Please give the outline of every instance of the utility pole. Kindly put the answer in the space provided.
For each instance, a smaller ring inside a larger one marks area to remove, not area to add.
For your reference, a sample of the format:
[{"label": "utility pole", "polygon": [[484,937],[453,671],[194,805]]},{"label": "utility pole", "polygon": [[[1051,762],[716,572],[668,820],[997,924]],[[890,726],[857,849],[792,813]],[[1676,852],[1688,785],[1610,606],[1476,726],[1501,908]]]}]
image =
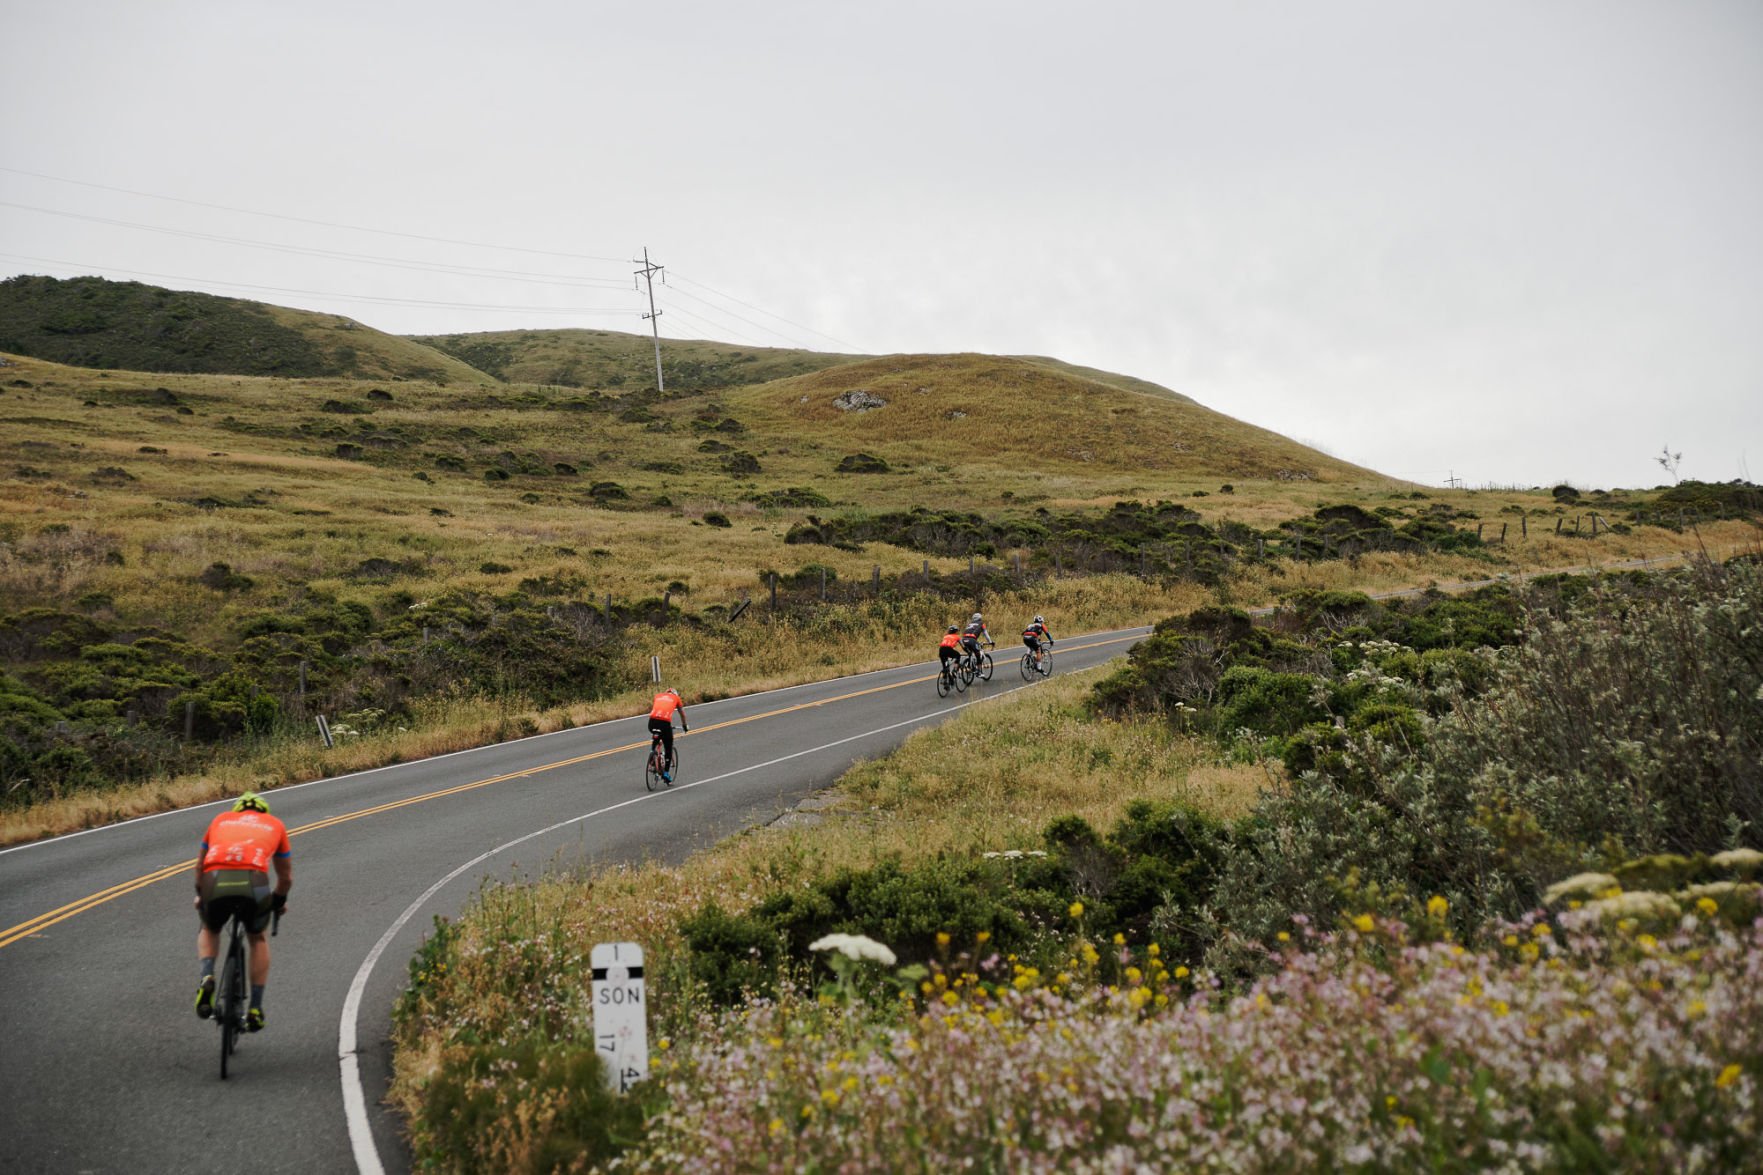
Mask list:
[{"label": "utility pole", "polygon": [[1447,486],[1451,488],[1460,488],[1462,484],[1462,480],[1454,476],[1454,470],[1451,475],[1447,477]]},{"label": "utility pole", "polygon": [[657,387],[658,393],[664,392],[664,386],[658,330],[658,320],[660,312],[656,309],[653,294],[653,275],[664,270],[664,266],[651,262],[645,245],[642,262],[643,268],[634,272],[647,283],[650,311],[643,316],[651,321],[654,340]]}]

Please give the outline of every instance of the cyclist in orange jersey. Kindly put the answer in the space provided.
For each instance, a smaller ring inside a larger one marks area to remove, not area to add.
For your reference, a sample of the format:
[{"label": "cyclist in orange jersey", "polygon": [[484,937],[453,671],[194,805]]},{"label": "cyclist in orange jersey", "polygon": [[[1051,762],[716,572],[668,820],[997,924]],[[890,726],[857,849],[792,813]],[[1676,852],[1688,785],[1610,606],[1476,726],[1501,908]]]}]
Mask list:
[{"label": "cyclist in orange jersey", "polygon": [[654,696],[648,722],[648,727],[652,735],[657,735],[662,739],[665,755],[664,778],[671,783],[674,766],[674,749],[672,719],[674,714],[678,714],[682,731],[689,732],[682,700],[677,689],[669,688]]},{"label": "cyclist in orange jersey", "polygon": [[[199,982],[196,1011],[200,1018],[210,1018],[215,987],[214,969],[220,931],[235,912],[245,921],[250,947],[251,994],[246,1019],[247,1031],[256,1032],[264,1027],[263,998],[270,967],[270,950],[264,933],[274,912],[284,910],[293,879],[290,844],[284,824],[269,813],[267,802],[249,790],[227,811],[214,816],[204,836],[195,869],[196,906],[201,922],[198,936]],[[277,879],[272,892],[269,875],[272,862]]]},{"label": "cyclist in orange jersey", "polygon": [[939,645],[938,651],[939,667],[946,666],[949,661],[960,658],[963,650],[963,637],[959,626],[949,625]]}]

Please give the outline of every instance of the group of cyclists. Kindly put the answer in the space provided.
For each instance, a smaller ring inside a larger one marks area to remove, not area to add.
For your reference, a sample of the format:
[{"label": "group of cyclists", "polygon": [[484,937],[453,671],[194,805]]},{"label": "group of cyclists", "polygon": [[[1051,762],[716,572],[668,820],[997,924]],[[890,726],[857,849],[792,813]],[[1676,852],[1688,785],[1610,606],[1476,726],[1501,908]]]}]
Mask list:
[{"label": "group of cyclists", "polygon": [[[982,643],[995,647],[982,613],[977,611],[970,616],[967,626],[949,625],[938,647],[939,666],[946,666],[949,661],[965,656],[977,657]],[[1024,645],[1033,654],[1037,667],[1054,642],[1043,616],[1037,614],[1021,634]]]},{"label": "group of cyclists", "polygon": [[[269,804],[255,792],[247,791],[226,811],[214,816],[203,838],[195,870],[196,908],[200,923],[197,943],[199,978],[195,1011],[204,1020],[214,1015],[215,969],[220,933],[235,914],[245,923],[250,946],[250,995],[246,1020],[247,1031],[256,1032],[264,1028],[264,995],[270,968],[270,954],[265,932],[273,915],[284,911],[294,877],[286,825],[270,813]],[[677,714],[682,732],[690,732],[679,690],[669,687],[654,695],[648,717],[648,729],[665,750],[664,776],[670,783],[675,765],[673,719]],[[975,611],[966,626],[950,625],[937,650],[940,664],[964,655],[977,655],[982,644],[995,646],[982,613]],[[1022,642],[1039,663],[1054,640],[1040,614],[1022,631]]]}]

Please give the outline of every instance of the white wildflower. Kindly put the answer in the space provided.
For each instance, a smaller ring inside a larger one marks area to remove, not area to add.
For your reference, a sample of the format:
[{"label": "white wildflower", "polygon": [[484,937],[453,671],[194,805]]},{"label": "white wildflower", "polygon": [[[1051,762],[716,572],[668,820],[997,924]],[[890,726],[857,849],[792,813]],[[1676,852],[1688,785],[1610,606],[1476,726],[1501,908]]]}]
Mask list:
[{"label": "white wildflower", "polygon": [[888,947],[865,936],[831,933],[811,943],[809,949],[813,951],[835,950],[847,958],[854,960],[873,960],[889,966],[896,962],[896,956]]},{"label": "white wildflower", "polygon": [[1565,898],[1593,899],[1610,890],[1619,888],[1619,884],[1615,877],[1607,873],[1587,872],[1570,877],[1551,886],[1546,890],[1544,898],[1545,904],[1552,905]]}]

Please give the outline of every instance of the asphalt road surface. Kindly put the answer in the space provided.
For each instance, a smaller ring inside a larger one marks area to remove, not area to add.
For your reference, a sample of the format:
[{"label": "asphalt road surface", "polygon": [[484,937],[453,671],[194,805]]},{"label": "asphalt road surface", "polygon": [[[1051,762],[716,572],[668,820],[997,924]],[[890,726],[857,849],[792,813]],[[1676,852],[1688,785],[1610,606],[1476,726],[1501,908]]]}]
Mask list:
[{"label": "asphalt road surface", "polygon": [[[552,868],[684,858],[741,829],[768,822],[836,779],[856,758],[882,756],[912,732],[1024,685],[1017,669],[1021,647],[1000,642],[994,680],[943,700],[935,695],[933,662],[686,707],[692,731],[676,738],[682,769],[675,787],[649,794],[641,781],[648,743],[644,717],[636,717],[280,789],[269,798],[292,835],[295,887],[273,951],[264,1033],[244,1037],[224,1083],[218,1076],[219,1031],[193,1015],[195,919],[191,903],[194,854],[217,805],[211,804],[0,851],[0,1057],[0,1172],[403,1171],[410,1165],[395,1117],[381,1105],[389,1074],[389,1018],[410,958],[436,915],[456,915],[486,879],[530,878]],[[1089,667],[1123,652],[1148,630],[1141,628],[1061,640],[1055,672]]]}]

